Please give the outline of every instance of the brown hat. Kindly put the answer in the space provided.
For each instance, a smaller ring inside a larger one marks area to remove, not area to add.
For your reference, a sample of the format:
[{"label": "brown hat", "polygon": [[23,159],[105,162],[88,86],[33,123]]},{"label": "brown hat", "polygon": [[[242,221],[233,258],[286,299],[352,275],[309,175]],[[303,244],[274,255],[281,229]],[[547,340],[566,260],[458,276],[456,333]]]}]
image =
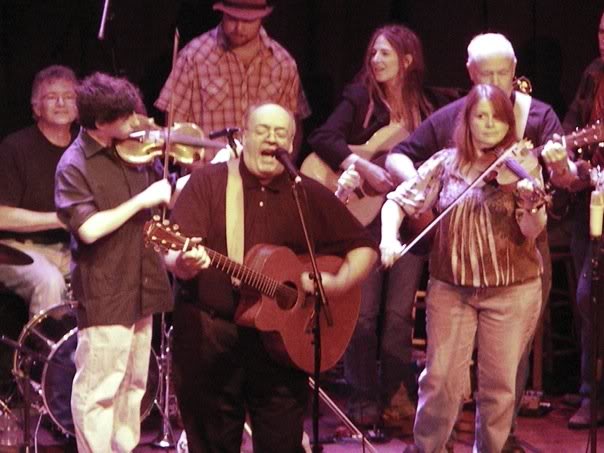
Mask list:
[{"label": "brown hat", "polygon": [[217,2],[213,5],[213,9],[224,13],[239,19],[246,20],[250,20],[250,21],[262,18],[268,15],[272,12],[273,7],[267,5],[267,0],[224,0]]}]

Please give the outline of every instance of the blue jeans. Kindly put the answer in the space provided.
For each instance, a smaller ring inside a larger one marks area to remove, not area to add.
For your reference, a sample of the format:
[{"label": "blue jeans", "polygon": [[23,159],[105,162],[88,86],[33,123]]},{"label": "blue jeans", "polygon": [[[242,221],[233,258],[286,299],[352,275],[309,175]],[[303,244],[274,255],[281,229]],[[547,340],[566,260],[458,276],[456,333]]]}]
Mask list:
[{"label": "blue jeans", "polygon": [[495,288],[458,287],[432,278],[428,286],[427,305],[427,336],[428,340],[426,368],[421,374],[419,382],[419,399],[414,431],[415,443],[426,453],[443,451],[458,414],[462,396],[468,383],[468,370],[476,340],[478,345],[477,362],[478,388],[477,399],[476,433],[474,451],[487,452],[500,452],[511,429],[516,391],[516,374],[520,359],[533,335],[536,327],[542,302],[541,289],[541,279],[537,278],[522,284]]},{"label": "blue jeans", "polygon": [[[591,356],[593,336],[592,327],[594,319],[591,306],[592,261],[592,253],[589,236],[589,212],[588,197],[584,196],[576,201],[573,223],[573,234],[571,240],[571,250],[577,275],[577,285],[576,300],[578,312],[580,316],[581,367],[580,394],[585,398],[589,398],[591,391],[592,372],[593,368]],[[600,293],[597,297],[597,302],[600,307],[604,306],[604,297],[602,297],[604,285],[603,277],[604,261],[604,254],[600,253]],[[598,390],[600,397],[600,403],[604,402],[604,380],[601,380]],[[599,322],[599,331],[603,333],[602,326],[602,309],[600,309]]]},{"label": "blue jeans", "polygon": [[[380,409],[403,383],[407,387],[410,399],[415,400],[415,379],[412,361],[412,334],[413,326],[412,309],[416,291],[422,272],[425,258],[408,253],[400,259],[387,271],[380,267],[376,267],[364,282],[362,288],[362,298],[359,319],[344,358],[345,376],[352,389],[351,401],[375,405],[375,409]],[[382,372],[378,373],[377,359],[379,358]]]}]

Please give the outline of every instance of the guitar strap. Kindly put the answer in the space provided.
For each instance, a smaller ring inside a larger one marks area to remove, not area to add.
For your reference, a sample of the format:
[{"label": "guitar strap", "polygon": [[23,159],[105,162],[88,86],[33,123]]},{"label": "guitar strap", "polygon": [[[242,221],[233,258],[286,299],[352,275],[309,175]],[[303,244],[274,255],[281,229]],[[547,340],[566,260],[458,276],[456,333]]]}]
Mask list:
[{"label": "guitar strap", "polygon": [[[227,161],[228,173],[226,189],[226,201],[225,205],[226,217],[226,229],[227,253],[229,258],[239,263],[243,263],[244,253],[244,213],[243,190],[243,185],[241,176],[239,172],[239,165],[240,159],[232,159]],[[239,280],[232,278],[232,281],[235,285],[239,285]]]},{"label": "guitar strap", "polygon": [[531,101],[531,96],[525,94],[518,91],[515,91],[514,113],[516,121],[516,134],[518,139],[523,139],[528,119]]}]

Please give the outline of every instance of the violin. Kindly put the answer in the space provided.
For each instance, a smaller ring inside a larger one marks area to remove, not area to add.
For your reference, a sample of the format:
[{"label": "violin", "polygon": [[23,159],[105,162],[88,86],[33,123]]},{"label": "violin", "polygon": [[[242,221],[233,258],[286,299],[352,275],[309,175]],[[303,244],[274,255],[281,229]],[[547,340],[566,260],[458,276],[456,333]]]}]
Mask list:
[{"label": "violin", "polygon": [[[517,182],[523,179],[527,179],[532,182],[535,187],[540,187],[536,180],[541,172],[541,168],[531,142],[527,140],[522,140],[509,149],[509,155],[504,158],[499,165],[495,166],[484,178],[485,182],[496,181],[503,191],[514,191]],[[495,150],[484,154],[476,161],[472,165],[468,173],[469,180],[474,180],[479,175],[485,172],[500,156],[504,150]]]},{"label": "violin", "polygon": [[140,126],[137,130],[130,134],[128,139],[118,142],[115,147],[119,157],[127,163],[133,165],[144,165],[152,163],[156,158],[164,156],[165,143],[168,135],[171,145],[167,151],[168,155],[173,162],[188,167],[198,163],[208,163],[213,157],[216,152],[207,152],[206,147],[215,150],[225,147],[224,142],[206,139],[202,130],[195,123],[175,123],[169,130],[156,125],[153,119],[137,114]]}]

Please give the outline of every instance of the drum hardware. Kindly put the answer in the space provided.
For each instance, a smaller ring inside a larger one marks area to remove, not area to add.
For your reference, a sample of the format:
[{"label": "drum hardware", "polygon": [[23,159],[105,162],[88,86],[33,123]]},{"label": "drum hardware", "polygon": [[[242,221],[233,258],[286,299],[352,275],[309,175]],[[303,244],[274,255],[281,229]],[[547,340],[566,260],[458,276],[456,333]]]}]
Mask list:
[{"label": "drum hardware", "polygon": [[[52,360],[26,347],[3,335],[2,334],[0,341],[20,352],[23,353],[21,372],[14,376],[21,382],[24,389],[23,394],[24,405],[23,428],[22,436],[23,442],[23,446],[25,453],[29,453],[31,448],[30,419],[31,396],[30,394],[31,388],[29,384],[32,365],[35,361],[41,361],[47,363]],[[65,369],[64,364],[58,363],[53,363],[58,366]]]},{"label": "drum hardware", "polygon": [[4,401],[0,398],[0,451],[4,451],[4,447],[17,447],[21,446],[22,439],[23,434],[18,417],[15,415]]},{"label": "drum hardware", "polygon": [[153,446],[164,449],[174,448],[175,444],[174,439],[174,434],[170,422],[170,396],[171,356],[171,341],[173,329],[171,325],[167,330],[166,317],[165,313],[161,313],[161,325],[160,354],[158,358],[160,379],[159,390],[159,395],[155,402],[155,404],[159,411],[162,417],[161,431],[157,437],[152,443]]},{"label": "drum hardware", "polygon": [[[39,313],[27,323],[19,337],[13,360],[13,375],[17,380],[18,387],[23,396],[27,393],[30,401],[29,406],[33,407],[42,415],[48,415],[54,428],[58,429],[63,436],[75,437],[75,431],[71,411],[71,386],[75,372],[74,356],[77,345],[77,335],[78,331],[75,311],[78,303],[73,300],[67,303],[56,305]],[[141,422],[149,415],[157,396],[159,371],[156,354],[151,350],[147,388],[141,403]],[[28,366],[30,367],[28,381],[19,378]],[[35,357],[31,364],[23,363],[30,356]]]}]

